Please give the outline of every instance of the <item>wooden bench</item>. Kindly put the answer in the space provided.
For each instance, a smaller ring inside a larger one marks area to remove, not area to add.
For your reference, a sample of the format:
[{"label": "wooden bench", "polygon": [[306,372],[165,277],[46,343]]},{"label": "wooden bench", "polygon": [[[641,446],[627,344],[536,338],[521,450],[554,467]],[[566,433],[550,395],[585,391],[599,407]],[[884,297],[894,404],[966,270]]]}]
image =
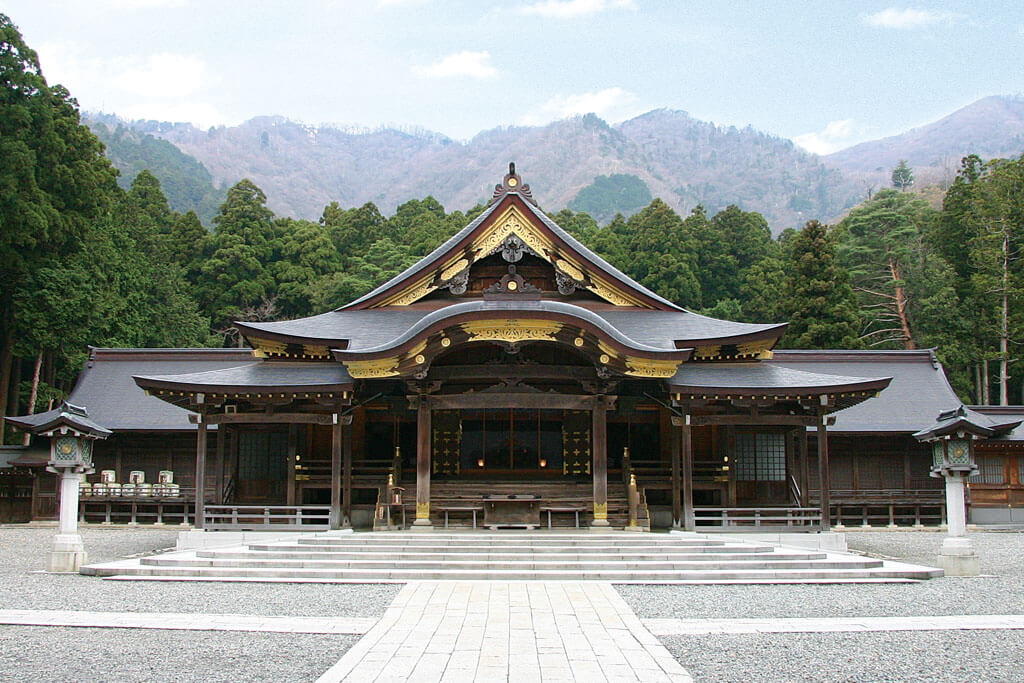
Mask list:
[{"label": "wooden bench", "polygon": [[585,511],[584,509],[577,506],[566,506],[542,505],[539,511],[547,513],[547,525],[550,530],[552,527],[552,513],[574,513],[575,517],[575,527],[580,529],[580,512]]},{"label": "wooden bench", "polygon": [[449,512],[472,512],[472,525],[474,529],[477,527],[477,512],[483,512],[483,505],[443,505],[434,507],[436,511],[444,513],[444,528],[448,528],[449,524]]}]

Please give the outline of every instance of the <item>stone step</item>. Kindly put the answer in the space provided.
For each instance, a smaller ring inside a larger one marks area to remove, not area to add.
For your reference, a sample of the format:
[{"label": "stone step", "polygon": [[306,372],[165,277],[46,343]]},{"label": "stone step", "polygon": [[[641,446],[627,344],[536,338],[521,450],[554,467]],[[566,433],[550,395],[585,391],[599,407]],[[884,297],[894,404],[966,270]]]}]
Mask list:
[{"label": "stone step", "polygon": [[579,562],[516,560],[412,560],[408,559],[384,560],[304,560],[249,558],[232,559],[212,558],[177,559],[169,557],[151,557],[140,560],[143,566],[182,567],[226,567],[264,569],[335,569],[339,571],[350,569],[410,569],[463,570],[467,569],[524,570],[552,569],[557,570],[670,570],[793,569],[852,569],[882,567],[881,560],[842,561],[826,560],[765,560],[685,562],[657,560],[624,561],[616,558],[600,561]]},{"label": "stone step", "polygon": [[[524,561],[583,561],[592,560],[597,553],[555,552],[529,553],[525,552],[512,554],[504,552],[481,553],[469,552],[394,552],[358,551],[328,552],[283,551],[275,549],[254,551],[196,550],[196,556],[202,558],[239,559],[252,558],[306,560],[337,560],[360,559],[394,560],[398,559],[449,560],[494,559]],[[827,556],[823,553],[782,553],[769,551],[759,553],[710,553],[674,552],[664,551],[655,555],[648,553],[619,553],[613,556],[621,560],[642,560],[654,557],[660,560],[689,561],[753,561],[759,559],[786,560],[811,559],[822,559]]]},{"label": "stone step", "polygon": [[731,545],[723,541],[672,540],[668,539],[662,540],[647,538],[648,534],[627,534],[628,538],[615,539],[604,537],[587,538],[583,539],[563,538],[530,539],[522,536],[506,538],[491,536],[444,538],[432,533],[417,534],[406,537],[390,537],[384,532],[372,539],[363,539],[354,534],[347,536],[299,538],[297,544],[308,546],[364,546],[382,544],[393,546],[447,546],[484,547],[489,546],[515,548],[527,546],[536,548],[551,547],[598,547],[603,548],[616,547],[706,547]]},{"label": "stone step", "polygon": [[191,578],[228,577],[253,580],[291,578],[304,580],[315,579],[339,579],[360,580],[365,582],[403,580],[546,580],[659,581],[740,581],[755,580],[760,582],[810,580],[889,578],[904,579],[926,579],[941,575],[941,571],[924,568],[889,570],[882,568],[827,569],[823,568],[791,569],[648,570],[584,569],[580,570],[550,569],[521,570],[516,569],[348,569],[343,571],[309,568],[196,567],[174,567],[141,565],[130,572],[113,572],[109,575],[157,576]]},{"label": "stone step", "polygon": [[746,554],[773,551],[770,546],[717,545],[711,546],[668,546],[640,545],[620,546],[611,544],[594,546],[560,545],[544,546],[522,545],[508,547],[494,544],[423,544],[407,545],[377,544],[249,544],[249,548],[254,551],[289,551],[319,553],[344,552],[368,552],[372,551],[401,553],[412,552],[431,552],[500,553],[512,555],[518,554],[575,552],[582,554],[598,555],[623,552],[646,553],[681,552],[697,554],[712,553]]}]

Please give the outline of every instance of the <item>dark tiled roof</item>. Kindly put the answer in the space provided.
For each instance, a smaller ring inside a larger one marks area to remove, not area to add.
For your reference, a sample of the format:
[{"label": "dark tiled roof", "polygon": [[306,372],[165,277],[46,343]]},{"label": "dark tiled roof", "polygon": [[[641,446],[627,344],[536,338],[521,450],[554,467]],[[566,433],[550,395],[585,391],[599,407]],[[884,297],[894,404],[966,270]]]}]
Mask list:
[{"label": "dark tiled roof", "polygon": [[[975,405],[968,408],[974,412],[981,414],[990,420],[993,425],[997,425],[1003,429],[996,429],[1002,432],[989,440],[993,442],[1005,441],[1018,442],[1024,441],[1024,405],[1000,406],[983,406]],[[1017,425],[1011,428],[1007,427],[1016,421]]]},{"label": "dark tiled roof", "polygon": [[48,411],[31,415],[8,417],[7,421],[20,428],[33,434],[48,434],[58,428],[65,427],[76,432],[98,438],[105,438],[112,433],[109,429],[90,418],[87,408],[64,400],[60,406]]},{"label": "dark tiled roof", "polygon": [[[581,256],[627,287],[635,289],[670,309],[681,310],[680,307],[634,281],[586,247],[554,222],[528,199],[523,199],[523,204],[562,241]],[[432,264],[466,237],[498,209],[506,205],[505,200],[494,203],[475,219],[445,242],[412,266],[367,294],[337,310],[348,309],[369,300],[408,278],[412,277]],[[517,191],[509,191],[506,195],[521,197]]]},{"label": "dark tiled roof", "polygon": [[673,391],[682,388],[686,390],[713,390],[718,389],[763,392],[779,391],[791,395],[803,393],[812,394],[839,390],[856,391],[868,390],[868,386],[884,385],[889,377],[847,376],[804,371],[766,361],[736,363],[688,363],[683,365],[669,382]]},{"label": "dark tiled roof", "polygon": [[142,387],[211,392],[226,391],[267,390],[292,392],[315,391],[340,391],[351,387],[352,380],[347,371],[342,365],[332,361],[308,362],[280,361],[256,361],[241,366],[170,375],[135,375],[135,382]]},{"label": "dark tiled roof", "polygon": [[836,423],[833,429],[839,432],[882,432],[912,434],[934,423],[940,412],[956,408],[961,402],[950,386],[941,367],[930,350],[906,351],[809,351],[777,350],[769,363],[782,367],[816,373],[866,377],[892,376],[892,380],[888,387],[877,397],[835,413]]},{"label": "dark tiled roof", "polygon": [[252,361],[251,350],[244,349],[92,349],[89,360],[69,398],[72,403],[86,406],[91,417],[101,424],[115,431],[146,430],[194,430],[196,426],[189,423],[188,412],[145,393],[132,379],[133,375],[157,375],[220,369]]},{"label": "dark tiled roof", "polygon": [[[780,336],[786,325],[739,323],[711,318],[686,311],[672,311],[588,309],[564,302],[543,300],[539,303],[571,307],[589,318],[596,316],[623,335],[640,345],[663,349],[670,349],[701,344],[741,342],[749,338],[770,338]],[[350,351],[370,349],[388,344],[428,317],[445,314],[450,308],[474,303],[490,305],[498,302],[463,302],[435,311],[421,309],[393,308],[336,311],[297,320],[260,323],[243,323],[242,327],[265,332],[299,342],[306,341],[344,347]],[[520,306],[526,306],[528,302],[516,302]]]}]

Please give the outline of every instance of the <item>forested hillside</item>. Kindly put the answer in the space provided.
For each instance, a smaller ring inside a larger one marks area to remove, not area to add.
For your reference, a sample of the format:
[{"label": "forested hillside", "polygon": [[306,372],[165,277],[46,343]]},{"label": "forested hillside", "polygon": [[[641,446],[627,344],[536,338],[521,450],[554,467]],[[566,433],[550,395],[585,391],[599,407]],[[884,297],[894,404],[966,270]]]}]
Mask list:
[{"label": "forested hillside", "polygon": [[[775,233],[817,216],[835,216],[864,197],[864,188],[787,140],[746,128],[723,127],[694,119],[684,112],[659,109],[613,127],[593,114],[535,127],[506,127],[483,132],[464,144],[426,131],[349,131],[328,126],[312,127],[276,117],[257,117],[238,126],[200,130],[190,125],[139,121],[128,124],[136,131],[169,141],[208,168],[216,184],[231,184],[246,176],[267,190],[271,209],[283,216],[312,219],[329,200],[350,208],[372,201],[387,214],[410,196],[432,195],[447,206],[470,206],[487,198],[495,169],[514,161],[528,175],[543,208],[562,207],[583,201],[599,177],[629,176],[638,192],[660,197],[676,211],[684,214],[700,204],[713,212],[732,204],[764,215]],[[600,218],[608,221],[616,212],[629,216],[641,207],[633,192],[612,196],[601,209]]]},{"label": "forested hillside", "polygon": [[[0,14],[0,76],[5,97],[0,98],[0,189],[0,282],[0,401],[9,415],[39,410],[68,393],[87,353],[87,345],[145,347],[240,344],[233,321],[295,318],[337,308],[406,268],[478,215],[484,205],[467,203],[448,211],[435,197],[405,198],[388,217],[371,201],[351,209],[335,197],[321,203],[314,221],[280,216],[258,182],[243,178],[227,190],[206,231],[195,213],[174,211],[157,176],[143,169],[123,190],[99,140],[81,120],[76,103],[62,86],[48,87],[35,56],[6,17]],[[1019,356],[1024,328],[1024,157],[987,161],[973,155],[963,159],[937,210],[910,192],[887,189],[876,193],[833,228],[813,219],[774,238],[764,214],[735,205],[681,212],[657,195],[630,216],[600,222],[587,213],[545,206],[552,218],[631,277],[678,304],[712,316],[750,322],[790,322],[782,347],[898,349],[936,347],[959,394],[972,403],[1024,401]],[[579,121],[610,145],[643,145],[596,121]],[[505,166],[497,163],[485,169],[453,167],[452,174],[480,175],[482,195]],[[608,178],[635,203],[641,191],[634,179]],[[893,176],[905,190],[911,178],[909,169]],[[410,135],[410,147],[429,143]]]}]

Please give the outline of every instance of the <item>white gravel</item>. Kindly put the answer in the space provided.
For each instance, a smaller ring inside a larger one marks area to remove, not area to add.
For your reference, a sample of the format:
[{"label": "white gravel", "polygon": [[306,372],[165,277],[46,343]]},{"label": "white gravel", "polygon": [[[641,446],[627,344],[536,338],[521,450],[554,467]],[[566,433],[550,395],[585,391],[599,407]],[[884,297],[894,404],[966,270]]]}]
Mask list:
[{"label": "white gravel", "polygon": [[[1024,681],[1024,631],[993,630],[989,631],[906,631],[859,633],[806,633],[676,636],[660,639],[697,681]],[[732,586],[617,586],[618,590],[640,617],[683,618],[732,618],[967,615],[972,614],[1024,614],[1024,532],[980,532],[970,534],[985,575],[977,578],[941,578],[915,584]],[[923,564],[933,564],[945,534],[918,530],[914,532],[848,532],[848,547],[865,554]]]},{"label": "white gravel", "polygon": [[[73,574],[57,575],[43,573],[55,528],[10,525],[0,528],[0,606],[7,609],[88,610],[94,611],[220,613],[278,616],[371,617],[382,615],[402,586],[394,584],[288,584],[173,582],[116,582]],[[83,527],[81,531],[90,562],[101,562],[173,548],[178,531],[150,528],[107,528]]]}]

